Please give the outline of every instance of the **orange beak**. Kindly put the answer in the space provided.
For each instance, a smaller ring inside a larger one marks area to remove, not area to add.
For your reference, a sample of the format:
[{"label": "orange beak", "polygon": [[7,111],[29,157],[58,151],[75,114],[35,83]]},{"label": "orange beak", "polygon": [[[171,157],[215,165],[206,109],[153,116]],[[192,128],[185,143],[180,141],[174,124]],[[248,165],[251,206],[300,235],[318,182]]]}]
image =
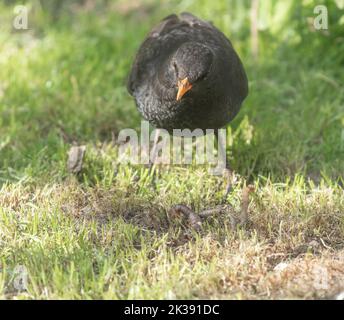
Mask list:
[{"label": "orange beak", "polygon": [[183,97],[185,93],[189,91],[192,87],[192,86],[189,82],[187,77],[182,80],[178,80],[178,91],[176,99],[178,101]]}]

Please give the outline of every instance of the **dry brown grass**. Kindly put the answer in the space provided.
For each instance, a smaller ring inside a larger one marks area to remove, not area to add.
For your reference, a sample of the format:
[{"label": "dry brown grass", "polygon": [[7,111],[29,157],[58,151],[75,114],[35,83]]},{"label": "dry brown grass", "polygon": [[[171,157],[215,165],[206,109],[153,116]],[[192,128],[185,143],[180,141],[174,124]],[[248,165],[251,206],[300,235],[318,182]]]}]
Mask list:
[{"label": "dry brown grass", "polygon": [[[127,297],[150,298],[154,297],[199,298],[277,299],[296,298],[308,299],[321,298],[332,298],[344,289],[343,191],[323,184],[311,190],[307,184],[285,185],[282,189],[270,183],[258,187],[249,205],[250,224],[245,228],[232,229],[229,217],[225,214],[214,216],[204,220],[200,233],[192,232],[184,219],[175,219],[169,216],[169,194],[156,195],[154,200],[146,201],[137,194],[128,192],[120,188],[82,188],[75,179],[63,184],[34,189],[13,186],[3,187],[0,197],[0,204],[2,208],[1,248],[12,247],[13,251],[6,256],[9,264],[17,249],[23,256],[30,255],[30,249],[25,250],[18,247],[24,231],[20,229],[20,221],[24,219],[30,224],[41,215],[49,222],[47,215],[53,214],[65,224],[69,225],[69,231],[78,236],[87,230],[86,241],[88,248],[111,255],[112,246],[115,241],[132,241],[132,247],[122,244],[125,248],[124,273],[117,271],[112,276],[122,281],[119,287],[127,293]],[[139,268],[138,274],[143,287],[139,290],[132,277],[129,262]],[[8,226],[3,217],[16,216],[15,222]],[[157,295],[148,292],[151,287],[158,287]],[[237,189],[235,195],[240,199],[241,190]],[[112,226],[122,220],[117,229]],[[125,226],[133,226],[132,231],[128,231]],[[13,242],[14,234],[19,243]],[[170,283],[171,279],[180,283]],[[79,246],[78,241],[72,245]]]}]

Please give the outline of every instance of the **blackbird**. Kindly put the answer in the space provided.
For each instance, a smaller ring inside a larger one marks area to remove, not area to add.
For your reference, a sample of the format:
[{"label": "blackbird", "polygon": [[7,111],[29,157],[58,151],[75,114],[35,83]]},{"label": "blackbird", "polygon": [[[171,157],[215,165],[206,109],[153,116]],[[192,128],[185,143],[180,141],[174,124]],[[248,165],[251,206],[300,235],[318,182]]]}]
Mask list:
[{"label": "blackbird", "polygon": [[175,13],[163,19],[148,35],[139,49],[132,67],[127,86],[129,93],[135,97],[138,110],[151,124],[158,128],[164,128],[171,132],[175,129],[217,129],[223,127],[234,118],[248,93],[248,81],[242,64],[231,43],[222,32],[210,23],[202,20],[189,13],[182,13],[179,18]]},{"label": "blackbird", "polygon": [[[164,128],[173,134],[173,129],[218,129],[227,125],[237,114],[243,101],[248,93],[248,80],[243,66],[229,39],[211,23],[204,21],[189,13],[182,13],[178,16],[174,14],[168,16],[152,29],[141,45],[132,66],[127,85],[128,92],[135,98],[137,107],[142,116],[157,128]],[[229,191],[229,182],[226,189],[226,197]]]}]

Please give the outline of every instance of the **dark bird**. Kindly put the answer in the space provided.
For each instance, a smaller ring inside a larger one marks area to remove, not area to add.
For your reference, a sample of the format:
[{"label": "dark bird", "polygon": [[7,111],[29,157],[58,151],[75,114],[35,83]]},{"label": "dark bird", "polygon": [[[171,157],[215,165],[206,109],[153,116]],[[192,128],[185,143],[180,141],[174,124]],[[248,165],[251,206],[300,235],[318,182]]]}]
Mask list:
[{"label": "dark bird", "polygon": [[157,128],[164,128],[171,132],[174,129],[217,129],[223,127],[231,121],[237,114],[243,101],[248,93],[248,83],[244,68],[231,43],[222,32],[210,23],[202,20],[189,13],[182,13],[179,18],[175,13],[163,19],[148,35],[142,44],[135,58],[129,78],[127,87],[130,94],[135,97],[137,108],[144,118]]},{"label": "dark bird", "polygon": [[[248,81],[242,64],[229,39],[211,23],[202,20],[189,13],[181,13],[180,16],[173,14],[162,20],[148,35],[138,50],[128,81],[127,87],[130,94],[135,97],[137,108],[144,118],[157,128],[163,128],[172,133],[172,129],[219,129],[229,123],[237,114],[243,101],[248,93]],[[230,188],[228,184],[226,196]]]}]

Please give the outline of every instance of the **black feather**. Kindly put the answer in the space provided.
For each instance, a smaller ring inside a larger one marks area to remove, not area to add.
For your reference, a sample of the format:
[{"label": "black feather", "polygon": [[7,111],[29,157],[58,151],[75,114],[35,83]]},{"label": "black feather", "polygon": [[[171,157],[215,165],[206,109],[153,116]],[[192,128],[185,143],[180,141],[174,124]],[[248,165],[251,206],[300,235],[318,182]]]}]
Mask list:
[{"label": "black feather", "polygon": [[[168,130],[188,128],[192,130],[196,128],[205,129],[216,129],[224,126],[235,117],[248,93],[248,82],[244,68],[230,41],[212,24],[202,20],[189,13],[183,13],[179,16],[173,14],[165,18],[151,31],[142,44],[134,61],[127,85],[129,93],[135,97],[138,109],[146,120],[150,121],[154,126]],[[187,76],[193,87],[178,101],[176,100],[177,90],[177,81]]]}]

